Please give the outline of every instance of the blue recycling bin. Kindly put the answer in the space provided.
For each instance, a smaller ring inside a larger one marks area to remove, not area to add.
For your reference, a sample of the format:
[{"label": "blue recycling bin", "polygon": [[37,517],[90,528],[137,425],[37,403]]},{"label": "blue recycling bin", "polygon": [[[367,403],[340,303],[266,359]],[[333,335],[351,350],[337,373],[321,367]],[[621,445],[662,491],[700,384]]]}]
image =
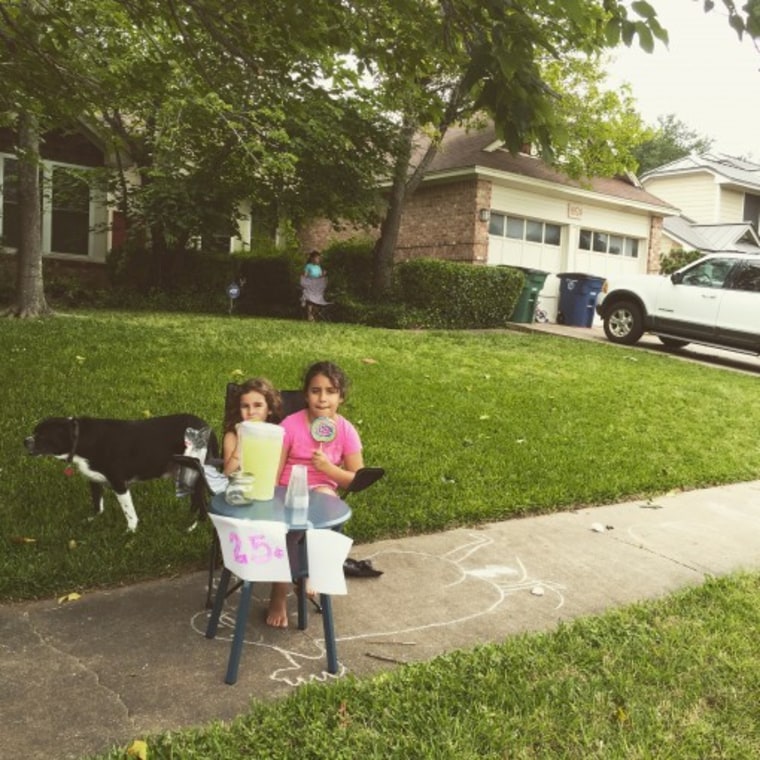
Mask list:
[{"label": "blue recycling bin", "polygon": [[558,324],[565,324],[570,326],[591,327],[593,322],[594,312],[597,296],[604,282],[604,278],[582,273],[561,273],[556,275],[560,280],[560,292],[557,319]]}]

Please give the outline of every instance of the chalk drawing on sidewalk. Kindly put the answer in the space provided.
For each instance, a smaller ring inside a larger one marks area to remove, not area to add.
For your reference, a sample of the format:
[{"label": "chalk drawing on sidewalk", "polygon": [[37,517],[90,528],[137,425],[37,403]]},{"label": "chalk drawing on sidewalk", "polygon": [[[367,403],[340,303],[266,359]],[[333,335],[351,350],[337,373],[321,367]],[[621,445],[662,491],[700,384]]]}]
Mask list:
[{"label": "chalk drawing on sidewalk", "polygon": [[[268,597],[257,596],[254,590],[251,616],[261,613],[260,622],[250,621],[246,629],[245,646],[267,649],[280,655],[284,662],[284,666],[273,671],[269,676],[270,680],[292,686],[297,686],[311,682],[321,682],[342,677],[348,670],[340,661],[338,673],[332,674],[320,669],[326,662],[326,651],[323,638],[315,638],[308,631],[299,631],[292,627],[287,630],[276,630],[267,628],[264,619]],[[234,635],[236,607],[237,600],[233,598],[231,610],[222,612],[214,641],[223,642],[228,652]],[[191,619],[191,626],[194,631],[204,636],[208,620],[208,613],[204,611],[195,614]],[[311,612],[310,619],[310,627],[321,632],[322,628],[321,617]],[[287,637],[288,648],[274,644],[271,640],[264,639],[273,635],[280,637]],[[244,650],[242,660],[250,658],[253,662],[250,667],[255,667],[256,653],[246,654]],[[242,671],[245,666],[244,661],[240,666]],[[263,588],[268,588],[269,584],[265,583]]]},{"label": "chalk drawing on sidewalk", "polygon": [[[375,566],[385,569],[385,574],[378,580],[351,579],[349,588],[351,615],[341,615],[336,622],[338,651],[340,656],[340,644],[359,640],[388,641],[438,628],[462,625],[507,608],[506,600],[520,593],[553,598],[555,611],[564,605],[564,585],[532,576],[520,558],[513,555],[510,565],[501,561],[505,555],[499,550],[497,562],[485,562],[483,550],[496,548],[493,538],[472,532],[466,542],[441,555],[395,549],[381,550],[370,556]],[[326,656],[323,638],[312,637],[308,631],[272,632],[265,628],[262,615],[261,625],[250,623],[245,643],[253,647],[262,647],[277,652],[285,663],[270,674],[269,679],[292,686],[342,677],[348,670],[341,662],[338,674],[332,675],[321,669]],[[379,616],[370,609],[377,606],[377,596],[372,586],[376,583],[383,584],[383,599],[390,600],[406,595],[405,604],[397,609],[387,609],[380,624],[373,626],[371,621]],[[227,644],[232,640],[237,600],[233,598],[229,612],[222,612],[216,639]],[[192,617],[191,624],[196,632],[205,636],[207,613],[201,612]],[[321,620],[312,611],[310,629],[322,632]],[[288,638],[287,647],[272,643],[271,637],[284,635]],[[409,584],[409,577],[422,577],[423,573],[428,579],[425,583]],[[255,599],[265,605],[266,599],[254,594]],[[430,576],[440,580],[440,584],[430,584]],[[399,619],[402,612],[411,617]],[[544,604],[536,598],[531,603]]]}]

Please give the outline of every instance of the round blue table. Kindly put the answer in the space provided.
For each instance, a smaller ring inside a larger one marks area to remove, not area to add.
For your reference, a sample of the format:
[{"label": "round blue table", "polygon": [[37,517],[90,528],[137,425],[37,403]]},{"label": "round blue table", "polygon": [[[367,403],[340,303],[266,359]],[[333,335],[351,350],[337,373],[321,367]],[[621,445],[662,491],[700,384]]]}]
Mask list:
[{"label": "round blue table", "polygon": [[209,506],[209,513],[245,520],[269,520],[283,522],[295,528],[333,529],[342,526],[351,516],[352,512],[347,503],[337,497],[314,491],[309,493],[308,526],[292,525],[292,511],[285,507],[286,486],[277,486],[273,500],[267,501],[253,501],[244,505],[232,505],[227,502],[223,493],[214,495]]},{"label": "round blue table", "polygon": [[[244,520],[267,520],[283,522],[294,530],[340,528],[351,516],[351,508],[340,498],[310,490],[307,525],[293,523],[291,510],[285,507],[286,488],[277,486],[271,501],[255,501],[242,505],[232,505],[227,502],[223,493],[214,495],[209,506],[209,513]],[[244,581],[239,584],[241,588],[240,601],[236,615],[235,628],[225,682],[233,685],[236,681],[252,593],[252,582]],[[338,666],[331,598],[326,594],[320,594],[328,672],[334,674],[338,672]],[[215,638],[223,605],[228,593],[231,571],[224,566],[220,579],[206,631],[206,638]],[[301,583],[298,596],[298,628],[304,630],[307,625],[307,598]],[[301,576],[306,575],[308,571],[305,543],[301,541],[300,560]]]}]

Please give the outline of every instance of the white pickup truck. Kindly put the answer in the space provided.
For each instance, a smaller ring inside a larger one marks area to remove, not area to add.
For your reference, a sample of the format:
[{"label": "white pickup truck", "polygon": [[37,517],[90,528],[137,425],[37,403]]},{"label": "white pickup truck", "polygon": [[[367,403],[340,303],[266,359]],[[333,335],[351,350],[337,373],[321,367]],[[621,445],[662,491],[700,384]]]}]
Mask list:
[{"label": "white pickup truck", "polygon": [[746,254],[715,254],[706,256],[669,275],[641,275],[621,276],[605,282],[597,300],[596,311],[603,320],[605,333],[609,340],[616,343],[635,344],[645,332],[655,333],[666,347],[679,348],[692,342],[760,355],[760,255]]}]

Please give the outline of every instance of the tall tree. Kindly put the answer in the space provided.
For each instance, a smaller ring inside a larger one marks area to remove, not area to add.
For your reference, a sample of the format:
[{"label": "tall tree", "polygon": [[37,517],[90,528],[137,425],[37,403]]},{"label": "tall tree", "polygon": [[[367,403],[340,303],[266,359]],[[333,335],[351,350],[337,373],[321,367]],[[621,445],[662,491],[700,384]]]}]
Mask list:
[{"label": "tall tree", "polygon": [[[223,1],[180,3],[169,0],[23,0],[16,12],[1,10],[0,35],[7,44],[0,59],[19,84],[18,91],[34,101],[40,114],[61,114],[70,124],[82,116],[109,141],[121,172],[111,191],[131,225],[152,248],[157,279],[170,275],[173,263],[193,235],[234,233],[240,201],[251,201],[255,209],[298,218],[308,209],[335,218],[341,206],[354,217],[371,216],[377,177],[388,149],[389,135],[367,89],[357,81],[355,70],[338,55],[346,48],[346,32],[334,2],[316,2],[298,8],[254,2],[231,5]],[[128,181],[128,170],[140,177],[137,183]]]},{"label": "tall tree", "polygon": [[41,165],[40,142],[45,132],[56,127],[71,127],[93,102],[93,94],[98,91],[98,83],[90,66],[91,60],[83,41],[93,34],[98,35],[96,20],[104,8],[117,8],[112,0],[20,0],[14,3],[0,3],[0,60],[5,82],[12,84],[0,90],[0,111],[16,130],[17,155],[19,162],[19,245],[17,251],[17,283],[15,303],[9,311],[12,316],[32,317],[50,313],[44,294],[43,263],[41,246],[39,173]]},{"label": "tall tree", "polygon": [[[745,0],[741,6],[737,7],[737,3],[732,0],[721,0],[728,13],[728,21],[731,27],[736,31],[740,41],[745,33],[754,40],[760,39],[760,0]],[[703,8],[706,13],[711,11],[715,8],[716,0],[702,0]]]},{"label": "tall tree", "polygon": [[[539,146],[547,159],[564,162],[568,171],[617,171],[632,164],[627,144],[622,150],[611,137],[613,119],[593,119],[578,108],[579,99],[563,99],[550,85],[544,66],[583,56],[592,57],[607,45],[639,39],[645,48],[651,48],[655,38],[668,39],[647,2],[634,2],[635,20],[630,20],[621,0],[568,0],[559,7],[555,0],[533,0],[519,5],[503,0],[443,0],[431,3],[418,0],[355,0],[338,4],[326,0],[298,6],[298,19],[294,19],[291,6],[267,6],[262,24],[262,6],[258,2],[236,5],[234,15],[221,0],[196,0],[188,5],[191,16],[200,19],[207,35],[254,71],[265,61],[286,59],[294,68],[286,88],[293,89],[306,82],[313,89],[318,79],[336,84],[330,94],[354,92],[365,100],[365,112],[375,112],[375,121],[363,120],[358,126],[366,130],[371,123],[380,135],[392,130],[392,143],[374,155],[391,164],[385,170],[392,183],[381,225],[381,237],[376,249],[374,279],[379,293],[387,289],[404,200],[416,189],[450,125],[489,114],[509,147],[516,150],[527,140]],[[627,103],[604,96],[593,82],[594,96],[602,106],[619,108],[618,128],[636,131]],[[422,160],[409,171],[415,136],[424,131],[432,140]],[[354,139],[344,139],[343,161],[355,154],[363,136],[359,131]],[[315,120],[303,135],[320,135],[328,131]],[[358,211],[363,204],[345,204],[348,212]],[[279,45],[275,53],[268,49],[275,38]],[[174,14],[180,29],[187,21]],[[375,181],[379,169],[364,176]],[[295,20],[300,33],[291,34]],[[369,78],[373,86],[361,88]]]},{"label": "tall tree", "polygon": [[[493,119],[498,133],[513,152],[528,141],[537,146],[543,157],[554,163],[566,159],[568,171],[591,173],[628,168],[610,140],[594,138],[595,152],[584,149],[580,142],[589,140],[588,129],[578,141],[567,116],[572,109],[563,109],[561,95],[551,87],[545,72],[550,61],[560,64],[571,56],[594,57],[608,45],[629,44],[637,38],[644,49],[652,49],[655,39],[668,40],[650,5],[642,0],[633,3],[634,20],[629,19],[626,6],[616,0],[567,0],[560,5],[552,0],[534,0],[518,4],[496,0],[445,0],[439,3],[419,3],[409,0],[365,8],[369,32],[354,52],[361,64],[375,76],[388,110],[397,112],[398,136],[389,201],[375,253],[374,284],[379,293],[389,288],[402,208],[407,198],[416,190],[450,126],[487,114]],[[409,169],[415,135],[425,129],[431,138],[421,162]],[[587,121],[586,126],[600,128],[604,124]]]},{"label": "tall tree", "polygon": [[18,173],[18,206],[20,210],[16,279],[16,302],[8,313],[17,317],[32,317],[50,314],[50,309],[45,298],[43,284],[41,246],[41,226],[40,213],[41,203],[39,173],[40,139],[38,118],[30,110],[23,110],[18,114],[17,123],[19,168]]},{"label": "tall tree", "polygon": [[625,85],[614,90],[604,89],[606,75],[600,58],[568,54],[559,60],[552,60],[542,66],[542,75],[553,91],[559,93],[555,107],[570,134],[564,149],[554,157],[554,162],[570,176],[580,177],[592,171],[597,175],[613,176],[635,167],[635,152],[638,146],[652,136],[652,129],[645,125],[638,111],[629,86]]},{"label": "tall tree", "polygon": [[642,142],[632,150],[638,164],[638,174],[643,174],[653,169],[676,160],[692,153],[699,154],[708,152],[712,148],[713,140],[692,130],[674,114],[660,115],[657,120],[657,125],[652,129],[650,137]]},{"label": "tall tree", "polygon": [[[640,0],[628,4],[617,0],[567,0],[561,4],[539,0],[518,4],[498,1],[443,0],[439,3],[411,10],[415,18],[400,35],[395,33],[402,25],[384,10],[378,12],[391,19],[389,32],[371,34],[385,50],[364,47],[367,65],[392,94],[388,102],[404,114],[398,118],[399,138],[388,206],[376,252],[374,279],[378,293],[388,288],[403,203],[416,190],[448,127],[456,121],[465,121],[482,110],[491,116],[509,148],[516,151],[526,141],[538,146],[543,157],[572,174],[612,173],[635,168],[633,146],[644,134],[627,95],[615,103],[614,94],[596,91],[597,102],[617,108],[614,135],[608,122],[587,118],[590,111],[576,110],[578,90],[556,87],[557,81],[567,82],[567,75],[555,75],[575,55],[585,55],[591,60],[606,47],[637,43],[650,53],[656,41],[667,43],[667,34],[658,21],[653,4]],[[756,39],[760,36],[760,0],[746,0],[740,9],[733,0],[723,0],[729,23],[741,38],[745,33]],[[420,163],[407,169],[413,136],[425,127],[435,136]],[[702,0],[706,13],[714,9],[715,0]],[[406,4],[397,2],[392,5],[399,12]],[[415,30],[425,30],[421,39],[415,35]]]},{"label": "tall tree", "polygon": [[[40,218],[41,196],[39,176],[41,123],[46,123],[48,116],[43,121],[39,84],[36,80],[43,67],[42,63],[46,54],[43,31],[31,21],[40,11],[38,0],[21,0],[16,6],[0,7],[0,59],[6,80],[17,85],[0,91],[0,106],[5,116],[4,121],[15,127],[18,164],[17,183],[19,217],[19,241],[16,258],[16,300],[6,314],[18,317],[31,317],[49,314],[50,310],[45,298],[43,285]],[[28,67],[18,63],[25,57],[22,52],[27,46],[36,53]],[[26,41],[19,45],[20,37]]]},{"label": "tall tree", "polygon": [[[113,139],[116,154],[134,159],[141,183],[120,182],[124,207],[147,231],[158,251],[180,250],[187,237],[234,220],[235,205],[242,198],[252,198],[260,207],[285,206],[285,213],[297,217],[309,208],[334,217],[343,206],[352,216],[371,215],[372,186],[391,157],[392,185],[373,277],[380,290],[387,287],[403,201],[417,186],[449,126],[488,113],[510,149],[531,140],[548,160],[565,163],[570,171],[613,170],[628,160],[596,121],[581,120],[571,98],[562,98],[550,78],[551,61],[560,64],[574,55],[592,57],[605,47],[637,40],[646,50],[667,37],[648,2],[615,0],[532,0],[519,4],[502,0],[355,0],[270,3],[266,0],[43,0],[0,3],[0,60],[6,81],[15,85],[0,92],[3,112],[36,114],[40,131],[84,115]],[[731,24],[741,33],[756,34],[758,0],[748,0],[741,10],[725,0]],[[426,155],[409,172],[414,136],[424,129],[432,139]],[[21,287],[19,312],[32,313],[44,303]],[[630,131],[635,125],[625,118],[619,124]]]}]

